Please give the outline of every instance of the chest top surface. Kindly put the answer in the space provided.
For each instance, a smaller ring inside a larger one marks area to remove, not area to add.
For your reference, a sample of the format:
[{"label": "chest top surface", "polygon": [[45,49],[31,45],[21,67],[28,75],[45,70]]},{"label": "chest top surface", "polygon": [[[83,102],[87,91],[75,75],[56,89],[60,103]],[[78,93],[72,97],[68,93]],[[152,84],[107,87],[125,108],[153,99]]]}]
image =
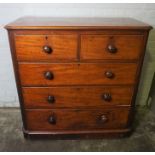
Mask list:
[{"label": "chest top surface", "polygon": [[5,26],[6,29],[142,29],[147,30],[151,29],[151,26],[149,25],[134,19],[130,18],[59,18],[53,17],[55,18],[49,17],[22,17],[10,23]]}]

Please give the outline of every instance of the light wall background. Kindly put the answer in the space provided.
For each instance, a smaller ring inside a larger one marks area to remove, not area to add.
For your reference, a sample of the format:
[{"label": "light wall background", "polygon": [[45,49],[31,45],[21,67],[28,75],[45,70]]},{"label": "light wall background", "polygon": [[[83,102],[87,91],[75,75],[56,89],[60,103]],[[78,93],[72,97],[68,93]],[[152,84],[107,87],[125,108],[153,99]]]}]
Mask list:
[{"label": "light wall background", "polygon": [[[18,107],[19,105],[15,82],[10,52],[7,34],[6,30],[4,29],[4,25],[22,16],[32,15],[33,16],[40,16],[63,17],[119,17],[132,17],[147,23],[155,27],[155,4],[0,4],[0,107]],[[137,101],[137,105],[145,105],[148,94],[150,88],[153,75],[155,68],[155,30],[152,30],[150,34],[144,63],[143,68]]]}]

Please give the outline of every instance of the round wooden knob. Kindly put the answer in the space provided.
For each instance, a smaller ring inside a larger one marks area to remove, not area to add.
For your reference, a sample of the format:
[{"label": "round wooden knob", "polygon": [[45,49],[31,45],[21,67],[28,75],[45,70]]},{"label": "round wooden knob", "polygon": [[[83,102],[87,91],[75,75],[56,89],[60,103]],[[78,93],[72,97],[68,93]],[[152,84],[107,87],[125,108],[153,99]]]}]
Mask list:
[{"label": "round wooden knob", "polygon": [[104,115],[103,114],[100,118],[101,122],[104,123],[108,121],[107,117]]},{"label": "round wooden knob", "polygon": [[111,53],[116,53],[117,52],[117,48],[113,45],[108,45],[108,51]]},{"label": "round wooden knob", "polygon": [[111,71],[106,71],[105,74],[106,77],[109,78],[113,78],[114,77],[114,73]]},{"label": "round wooden knob", "polygon": [[48,96],[47,101],[52,104],[56,101],[55,100],[54,96],[50,96],[52,95]]},{"label": "round wooden knob", "polygon": [[54,125],[55,123],[56,125],[56,119],[54,115],[53,115],[49,117],[48,121],[49,123]]},{"label": "round wooden knob", "polygon": [[106,101],[111,101],[112,97],[111,98],[111,94],[107,93],[104,93],[102,96],[102,98]]},{"label": "round wooden knob", "polygon": [[50,54],[52,52],[52,48],[49,46],[43,46],[43,49],[45,53]]},{"label": "round wooden knob", "polygon": [[49,80],[52,80],[54,77],[53,73],[49,71],[48,71],[44,73],[44,77]]}]

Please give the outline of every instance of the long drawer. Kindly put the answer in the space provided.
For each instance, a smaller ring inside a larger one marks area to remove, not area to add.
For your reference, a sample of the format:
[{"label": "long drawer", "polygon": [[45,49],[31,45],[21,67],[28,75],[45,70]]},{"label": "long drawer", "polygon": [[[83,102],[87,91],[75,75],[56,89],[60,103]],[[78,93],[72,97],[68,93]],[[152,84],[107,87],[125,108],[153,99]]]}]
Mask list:
[{"label": "long drawer", "polygon": [[78,86],[76,87],[50,87],[46,88],[42,87],[33,87],[35,88],[29,87],[22,87],[24,99],[24,107],[27,108],[61,108],[68,107],[72,108],[79,107],[94,107],[98,106],[103,107],[111,105],[130,105],[131,103],[132,96],[133,92],[133,87],[127,86],[123,87],[117,86],[102,87],[102,86],[97,87],[91,86],[93,87],[83,87]]},{"label": "long drawer", "polygon": [[52,110],[51,109],[47,110],[42,110],[44,109],[38,110],[25,110],[27,126],[27,130],[36,131],[48,131],[69,130],[75,130],[100,129],[122,129],[127,127],[128,125],[129,116],[130,112],[130,110],[131,109],[123,107],[125,108],[105,109],[99,109],[87,110],[81,109],[83,110],[77,109],[66,109],[60,110],[56,109]]},{"label": "long drawer", "polygon": [[104,85],[133,84],[135,83],[137,67],[137,63],[78,63],[70,64],[72,63],[51,64],[42,64],[24,63],[20,63],[19,66],[19,72],[22,86],[45,86],[66,85],[99,85],[103,84]]},{"label": "long drawer", "polygon": [[99,60],[104,59],[108,59],[112,60],[116,59],[123,60],[128,60],[139,59],[140,54],[142,50],[143,42],[143,35],[82,35],[81,38],[81,59],[91,59],[89,60],[97,59]]}]

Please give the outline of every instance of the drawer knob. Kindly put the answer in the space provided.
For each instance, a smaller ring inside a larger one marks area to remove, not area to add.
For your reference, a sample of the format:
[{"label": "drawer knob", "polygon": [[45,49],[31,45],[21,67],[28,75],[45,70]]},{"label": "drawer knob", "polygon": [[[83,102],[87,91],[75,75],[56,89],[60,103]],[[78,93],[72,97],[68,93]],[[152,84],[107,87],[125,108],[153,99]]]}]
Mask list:
[{"label": "drawer knob", "polygon": [[103,114],[100,118],[101,122],[104,123],[108,121],[107,117],[104,115]]},{"label": "drawer knob", "polygon": [[45,53],[50,54],[52,52],[52,48],[49,46],[43,46],[43,49]]},{"label": "drawer knob", "polygon": [[49,71],[47,71],[46,73],[45,71],[44,77],[49,80],[52,80],[54,77],[53,73]]},{"label": "drawer knob", "polygon": [[55,100],[54,96],[49,95],[47,99],[48,102],[52,104],[56,101]]},{"label": "drawer knob", "polygon": [[56,125],[56,119],[54,115],[53,115],[49,117],[48,121],[49,123],[54,125],[55,123]]},{"label": "drawer knob", "polygon": [[113,45],[108,45],[108,51],[111,53],[116,53],[117,52],[117,48]]},{"label": "drawer knob", "polygon": [[102,98],[106,101],[111,101],[112,97],[111,98],[111,94],[107,93],[104,93],[102,96]]},{"label": "drawer knob", "polygon": [[111,71],[106,71],[105,74],[106,77],[109,78],[113,78],[114,77],[114,73]]}]

